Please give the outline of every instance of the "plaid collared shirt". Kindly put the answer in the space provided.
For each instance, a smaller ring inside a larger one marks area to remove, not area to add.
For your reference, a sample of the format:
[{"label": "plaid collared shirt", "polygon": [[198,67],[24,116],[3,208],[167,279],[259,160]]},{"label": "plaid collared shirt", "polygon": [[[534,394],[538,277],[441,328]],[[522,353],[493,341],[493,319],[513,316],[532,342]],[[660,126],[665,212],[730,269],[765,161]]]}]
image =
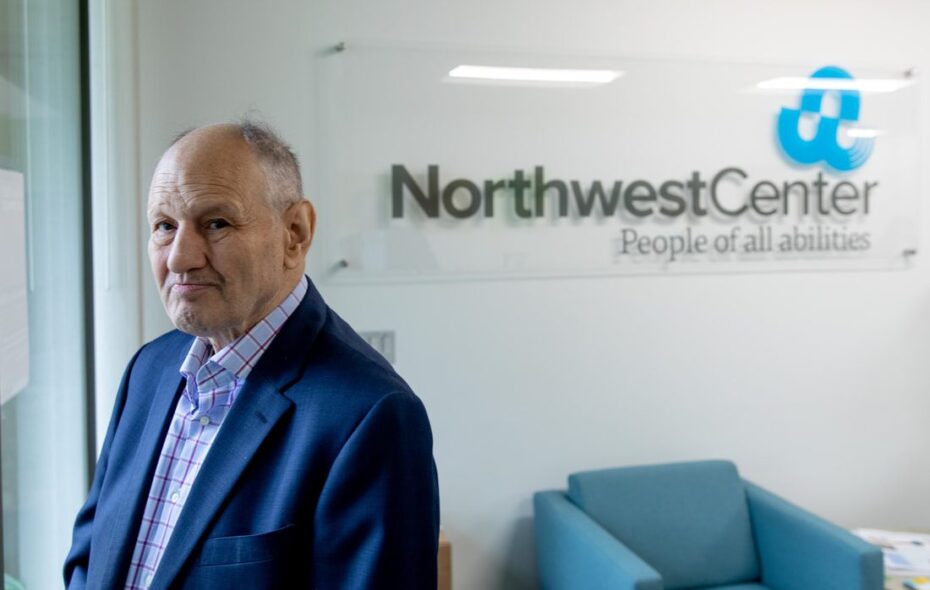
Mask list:
[{"label": "plaid collared shirt", "polygon": [[179,371],[186,381],[185,389],[178,402],[162,448],[145,507],[125,586],[126,590],[145,590],[150,585],[194,481],[215,437],[246,378],[288,318],[298,306],[308,288],[308,280],[304,276],[298,285],[280,305],[245,334],[211,356],[212,348],[208,340],[196,338]]}]

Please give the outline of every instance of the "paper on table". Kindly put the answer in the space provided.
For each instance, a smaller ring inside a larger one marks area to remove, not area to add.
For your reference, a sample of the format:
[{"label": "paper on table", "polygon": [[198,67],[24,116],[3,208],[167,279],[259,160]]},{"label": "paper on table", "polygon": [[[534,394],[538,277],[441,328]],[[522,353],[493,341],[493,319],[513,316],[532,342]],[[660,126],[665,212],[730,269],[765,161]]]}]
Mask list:
[{"label": "paper on table", "polygon": [[29,352],[27,298],[24,179],[21,173],[0,169],[0,217],[3,221],[3,228],[0,232],[0,403],[5,403],[28,384],[29,372]]},{"label": "paper on table", "polygon": [[853,532],[865,540],[880,547],[883,553],[886,572],[907,575],[930,574],[930,535],[923,534],[872,529],[858,529]]}]

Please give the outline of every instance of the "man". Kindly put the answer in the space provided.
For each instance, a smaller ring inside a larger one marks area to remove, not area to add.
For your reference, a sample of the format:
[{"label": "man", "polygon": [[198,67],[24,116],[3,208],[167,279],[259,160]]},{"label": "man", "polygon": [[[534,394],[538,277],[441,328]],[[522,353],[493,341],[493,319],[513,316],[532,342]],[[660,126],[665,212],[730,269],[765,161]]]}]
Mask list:
[{"label": "man", "polygon": [[421,402],[391,367],[327,306],[302,271],[315,229],[315,209],[302,195],[300,173],[292,152],[268,128],[248,122],[202,127],[186,133],[165,152],[154,173],[148,203],[150,262],[166,310],[177,329],[143,346],[129,363],[121,384],[88,499],[78,515],[64,573],[67,588],[113,589],[278,588],[436,590],[438,491],[429,423]]}]

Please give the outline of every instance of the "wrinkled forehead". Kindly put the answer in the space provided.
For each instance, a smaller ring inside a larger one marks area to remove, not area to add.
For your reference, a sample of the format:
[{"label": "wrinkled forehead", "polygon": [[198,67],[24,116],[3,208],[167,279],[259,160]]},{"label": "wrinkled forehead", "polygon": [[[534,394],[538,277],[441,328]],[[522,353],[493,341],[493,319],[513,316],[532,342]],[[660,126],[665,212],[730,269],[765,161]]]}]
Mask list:
[{"label": "wrinkled forehead", "polygon": [[264,176],[256,159],[248,145],[240,138],[222,138],[205,141],[187,142],[185,138],[164,154],[153,172],[148,198],[148,207],[177,202],[189,203],[208,197],[212,200],[226,198],[233,200],[249,200],[264,191]]}]

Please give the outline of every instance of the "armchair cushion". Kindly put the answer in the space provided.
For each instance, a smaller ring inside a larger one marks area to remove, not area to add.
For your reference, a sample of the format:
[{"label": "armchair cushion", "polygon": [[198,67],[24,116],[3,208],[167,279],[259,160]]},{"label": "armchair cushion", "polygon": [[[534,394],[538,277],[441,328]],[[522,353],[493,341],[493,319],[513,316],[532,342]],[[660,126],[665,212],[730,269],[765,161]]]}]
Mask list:
[{"label": "armchair cushion", "polygon": [[653,466],[619,468],[578,473],[569,477],[568,497],[595,521],[639,556],[660,574],[667,590],[690,588],[711,588],[730,585],[739,590],[759,589],[764,587],[747,583],[757,581],[760,577],[744,487],[735,466],[727,461],[703,461]]}]

